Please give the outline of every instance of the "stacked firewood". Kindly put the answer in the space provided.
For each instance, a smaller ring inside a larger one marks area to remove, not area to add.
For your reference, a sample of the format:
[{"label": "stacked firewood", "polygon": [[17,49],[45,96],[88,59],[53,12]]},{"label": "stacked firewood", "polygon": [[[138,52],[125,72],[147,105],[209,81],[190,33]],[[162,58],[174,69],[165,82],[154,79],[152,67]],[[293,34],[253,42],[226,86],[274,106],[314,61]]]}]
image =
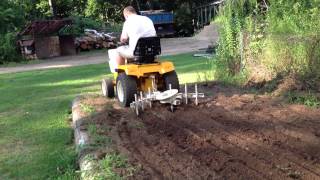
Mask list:
[{"label": "stacked firewood", "polygon": [[84,35],[75,39],[76,48],[83,51],[84,50],[98,49],[105,48],[114,48],[118,46],[118,39],[116,34],[114,33],[101,33],[91,29],[85,29],[85,31]]}]

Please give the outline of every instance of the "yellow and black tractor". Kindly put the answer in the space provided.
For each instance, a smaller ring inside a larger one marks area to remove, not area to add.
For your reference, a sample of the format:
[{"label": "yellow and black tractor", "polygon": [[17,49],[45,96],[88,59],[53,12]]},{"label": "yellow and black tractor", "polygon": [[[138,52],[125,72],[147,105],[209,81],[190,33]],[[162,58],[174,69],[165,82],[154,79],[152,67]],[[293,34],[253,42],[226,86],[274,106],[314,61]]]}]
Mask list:
[{"label": "yellow and black tractor", "polygon": [[165,91],[171,89],[179,89],[179,83],[175,68],[172,62],[168,61],[161,61],[157,59],[157,56],[161,54],[160,37],[147,37],[145,38],[140,38],[137,43],[134,53],[134,59],[127,59],[125,65],[119,65],[116,70],[116,73],[114,73],[114,80],[110,79],[103,79],[101,88],[104,96],[112,98],[116,95],[122,107],[129,107],[131,103],[135,100],[135,94],[139,94],[143,93],[145,94],[156,91]]}]

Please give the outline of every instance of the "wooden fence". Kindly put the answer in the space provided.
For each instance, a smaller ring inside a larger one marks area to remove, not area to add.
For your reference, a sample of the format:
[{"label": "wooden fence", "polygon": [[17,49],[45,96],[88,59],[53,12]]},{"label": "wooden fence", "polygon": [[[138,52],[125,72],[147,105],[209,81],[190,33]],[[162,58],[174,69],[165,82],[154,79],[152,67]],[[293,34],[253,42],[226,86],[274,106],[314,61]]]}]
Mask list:
[{"label": "wooden fence", "polygon": [[224,0],[218,0],[213,2],[198,6],[195,10],[197,15],[196,22],[196,27],[200,29],[201,28],[207,25],[209,25],[213,18],[218,14],[220,6],[221,5],[223,4]]}]

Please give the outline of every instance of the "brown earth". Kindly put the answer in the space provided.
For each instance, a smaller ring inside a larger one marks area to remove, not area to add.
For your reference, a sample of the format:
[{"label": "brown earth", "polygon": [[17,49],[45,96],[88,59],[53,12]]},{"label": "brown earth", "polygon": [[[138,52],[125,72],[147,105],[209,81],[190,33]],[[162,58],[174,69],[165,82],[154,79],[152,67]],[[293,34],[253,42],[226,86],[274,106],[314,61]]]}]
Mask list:
[{"label": "brown earth", "polygon": [[[242,91],[236,88],[222,86],[218,84],[206,85],[201,89],[212,96],[203,100],[199,106],[185,105],[178,107],[174,113],[170,112],[166,106],[157,104],[151,109],[146,110],[139,118],[129,109],[124,109],[115,104],[96,114],[92,119],[100,126],[106,126],[113,130],[105,134],[112,137],[119,152],[128,156],[129,162],[137,168],[131,179],[258,179],[320,179],[320,110],[298,105],[287,104],[281,99],[263,95],[258,95]],[[103,104],[109,102],[102,97],[90,100],[92,104]]]}]

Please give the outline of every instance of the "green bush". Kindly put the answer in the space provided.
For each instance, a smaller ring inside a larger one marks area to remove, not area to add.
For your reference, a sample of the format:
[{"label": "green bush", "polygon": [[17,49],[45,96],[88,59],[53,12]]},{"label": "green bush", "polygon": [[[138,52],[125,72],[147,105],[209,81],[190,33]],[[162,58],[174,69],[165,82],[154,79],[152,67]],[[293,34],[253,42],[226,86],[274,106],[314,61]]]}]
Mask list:
[{"label": "green bush", "polygon": [[16,37],[14,33],[8,33],[0,35],[0,64],[4,64],[10,62],[18,62],[22,60],[23,60],[18,51],[15,43]]}]

